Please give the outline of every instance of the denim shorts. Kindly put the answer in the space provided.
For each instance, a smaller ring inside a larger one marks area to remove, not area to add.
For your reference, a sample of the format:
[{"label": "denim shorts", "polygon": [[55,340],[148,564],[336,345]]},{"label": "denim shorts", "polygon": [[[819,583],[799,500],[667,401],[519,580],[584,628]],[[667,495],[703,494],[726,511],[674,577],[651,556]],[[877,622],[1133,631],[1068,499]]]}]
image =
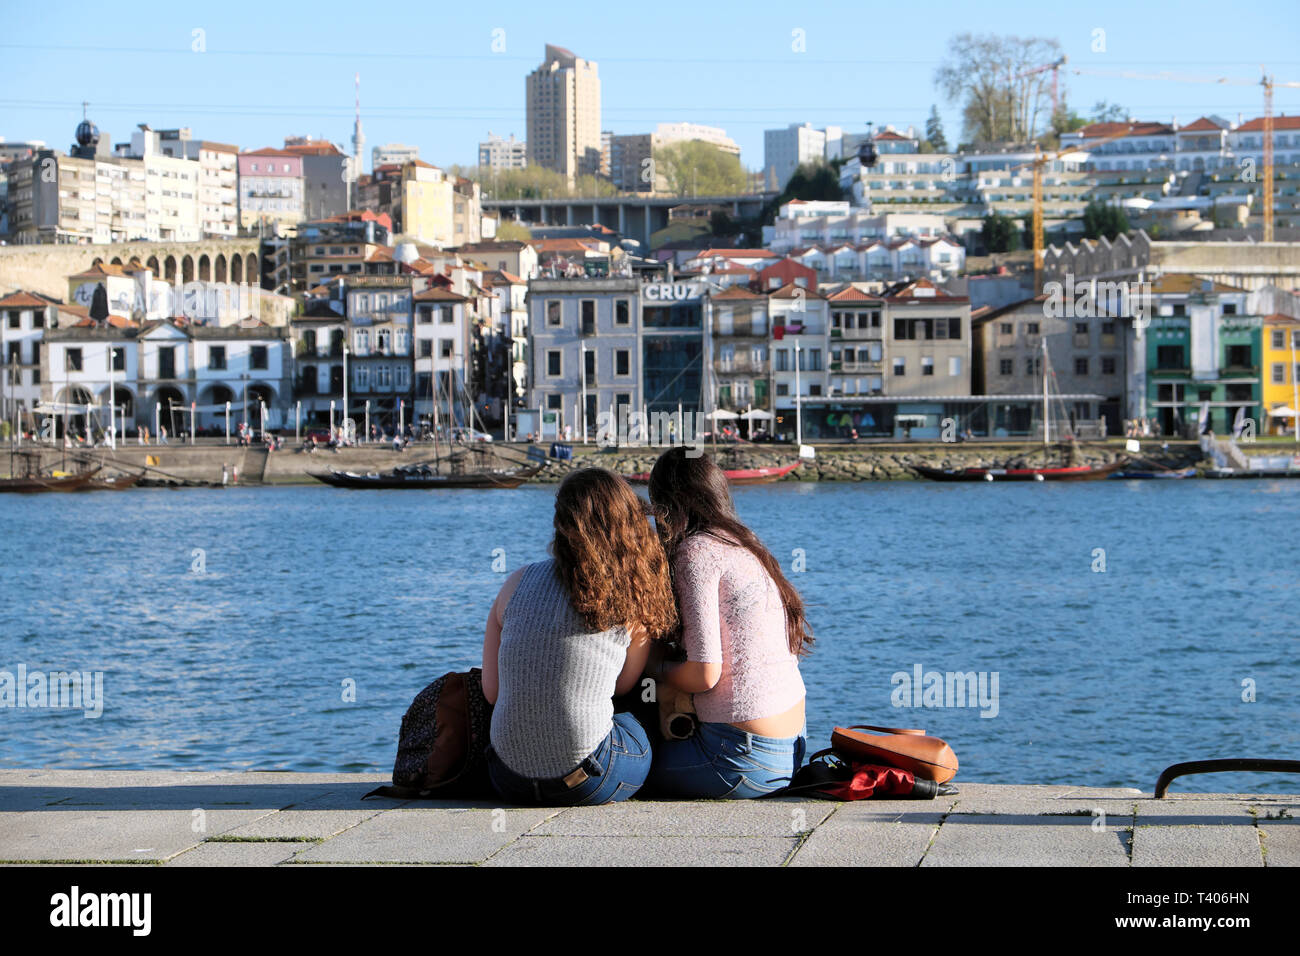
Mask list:
[{"label": "denim shorts", "polygon": [[759,797],[787,786],[802,763],[806,752],[806,727],[800,735],[788,738],[772,738],[749,733],[724,723],[701,723],[693,736],[684,740],[668,740],[656,744],[647,790],[657,796],[686,798],[691,797],[742,799]]},{"label": "denim shorts", "polygon": [[651,768],[652,752],[647,732],[631,713],[616,713],[613,717],[613,726],[605,739],[580,766],[587,772],[589,778],[571,789],[560,779],[541,780],[522,776],[508,768],[490,747],[487,752],[489,776],[496,792],[504,800],[512,804],[551,806],[597,805],[627,800],[641,788]]}]

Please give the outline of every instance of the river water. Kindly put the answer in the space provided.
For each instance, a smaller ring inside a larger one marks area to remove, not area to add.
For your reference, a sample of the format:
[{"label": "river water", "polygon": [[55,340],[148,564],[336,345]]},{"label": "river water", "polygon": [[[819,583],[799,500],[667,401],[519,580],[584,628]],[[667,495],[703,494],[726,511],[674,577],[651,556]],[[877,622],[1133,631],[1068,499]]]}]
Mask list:
[{"label": "river water", "polygon": [[[1243,756],[1300,758],[1297,582],[1300,575],[1300,481],[1105,482],[1075,484],[790,483],[736,490],[737,509],[778,556],[805,597],[818,642],[804,664],[811,749],[827,746],[832,726],[859,723],[921,727],[950,741],[962,762],[958,780],[1151,787],[1163,766],[1186,759]],[[413,696],[438,674],[479,663],[484,618],[506,570],[545,556],[554,486],[525,487],[513,491],[363,492],[313,486],[0,497],[0,670],[103,672],[102,715],[90,719],[71,708],[0,708],[0,766],[61,768],[390,770],[400,716]],[[1296,792],[1296,778],[1254,774],[1187,777],[1178,790]],[[948,674],[974,674],[975,699],[957,697],[965,678],[941,688]],[[919,674],[928,696],[905,685]]]}]

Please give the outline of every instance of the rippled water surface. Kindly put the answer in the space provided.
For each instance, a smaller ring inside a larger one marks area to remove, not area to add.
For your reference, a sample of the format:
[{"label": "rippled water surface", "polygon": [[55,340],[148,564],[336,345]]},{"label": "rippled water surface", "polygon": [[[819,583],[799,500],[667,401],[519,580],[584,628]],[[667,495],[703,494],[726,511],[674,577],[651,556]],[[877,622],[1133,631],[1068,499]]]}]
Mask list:
[{"label": "rippled water surface", "polygon": [[[804,665],[811,744],[826,747],[832,725],[852,723],[921,726],[950,740],[963,765],[959,780],[1152,787],[1159,769],[1178,760],[1226,756],[1300,757],[1297,646],[1300,626],[1300,482],[1110,482],[1082,484],[793,484],[737,489],[737,507],[790,570],[801,556],[807,570],[790,576],[807,599],[818,643]],[[549,536],[553,487],[485,492],[360,492],[316,487],[0,496],[0,669],[104,671],[104,711],[97,720],[69,710],[0,709],[0,765],[23,767],[216,769],[389,770],[402,710],[429,679],[479,662],[484,618],[503,576],[492,569],[497,548],[510,569],[543,556]],[[891,677],[927,671],[998,673],[996,716],[991,706],[895,708]],[[1296,778],[1217,774],[1185,780],[1178,790],[1298,790]],[[342,699],[347,681],[355,681],[355,703]]]}]

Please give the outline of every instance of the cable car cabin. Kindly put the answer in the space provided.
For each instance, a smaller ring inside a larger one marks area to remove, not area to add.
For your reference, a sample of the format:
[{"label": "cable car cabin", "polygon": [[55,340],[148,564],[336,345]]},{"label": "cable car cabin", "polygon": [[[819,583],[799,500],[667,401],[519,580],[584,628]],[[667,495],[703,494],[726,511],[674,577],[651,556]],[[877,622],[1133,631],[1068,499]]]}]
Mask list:
[{"label": "cable car cabin", "polygon": [[868,168],[875,166],[878,160],[878,153],[873,143],[869,140],[862,143],[858,148],[857,157],[861,165]]}]

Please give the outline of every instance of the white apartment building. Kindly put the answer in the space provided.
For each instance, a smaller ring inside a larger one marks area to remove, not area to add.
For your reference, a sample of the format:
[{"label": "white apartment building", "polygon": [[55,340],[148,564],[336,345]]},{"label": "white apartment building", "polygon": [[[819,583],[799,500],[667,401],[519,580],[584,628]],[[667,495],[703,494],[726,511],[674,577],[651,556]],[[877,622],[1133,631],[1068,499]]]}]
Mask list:
[{"label": "white apartment building", "polygon": [[90,405],[102,408],[100,427],[106,426],[110,393],[118,416],[118,434],[146,426],[156,434],[160,424],[175,438],[190,430],[192,419],[196,430],[223,432],[226,426],[225,404],[229,403],[231,432],[241,420],[255,427],[282,428],[290,425],[290,340],[288,327],[197,327],[166,319],[137,325],[120,321],[100,325],[73,313],[60,315],[58,328],[47,331],[42,366],[42,401],[57,404]]},{"label": "white apartment building", "polygon": [[579,175],[599,175],[602,167],[601,122],[601,89],[596,62],[582,59],[564,48],[546,44],[544,62],[527,77],[527,129],[526,150],[529,163],[552,169],[565,175],[571,182]]},{"label": "white apartment building", "polygon": [[384,165],[404,165],[419,159],[419,148],[416,146],[394,143],[374,146],[372,150],[372,170]]},{"label": "white apartment building", "polygon": [[[19,291],[0,297],[0,358],[4,365],[2,420],[12,422],[36,405],[41,395],[41,348],[45,330],[53,325],[56,312],[56,301],[34,293]],[[31,427],[29,420],[18,427]]]},{"label": "white apartment building", "polygon": [[[164,155],[196,161],[199,165],[198,194],[200,229],[203,236],[235,236],[238,231],[238,148],[233,145],[194,139],[189,128],[156,131],[156,146]],[[133,134],[131,149],[135,150],[136,134]]]},{"label": "white apartment building", "polygon": [[413,404],[416,420],[426,420],[432,425],[436,414],[437,424],[444,427],[455,419],[455,409],[466,379],[469,339],[468,298],[444,288],[434,287],[418,292],[413,298],[415,322],[414,329],[414,359],[415,381]]},{"label": "white apartment building", "polygon": [[801,395],[804,399],[825,397],[828,393],[828,375],[829,309],[826,297],[792,284],[768,295],[768,308],[771,324],[772,339],[770,347],[772,376],[772,392],[773,410],[777,417],[775,433],[794,434],[795,394]]},{"label": "white apartment building", "polygon": [[478,168],[483,169],[501,170],[524,168],[528,162],[526,141],[516,140],[513,133],[505,140],[489,131],[488,139],[478,143]]},{"label": "white apartment building", "polygon": [[790,125],[786,129],[766,130],[764,136],[764,181],[767,188],[782,189],[800,164],[825,159],[827,146],[827,131],[815,129],[808,123]]}]

